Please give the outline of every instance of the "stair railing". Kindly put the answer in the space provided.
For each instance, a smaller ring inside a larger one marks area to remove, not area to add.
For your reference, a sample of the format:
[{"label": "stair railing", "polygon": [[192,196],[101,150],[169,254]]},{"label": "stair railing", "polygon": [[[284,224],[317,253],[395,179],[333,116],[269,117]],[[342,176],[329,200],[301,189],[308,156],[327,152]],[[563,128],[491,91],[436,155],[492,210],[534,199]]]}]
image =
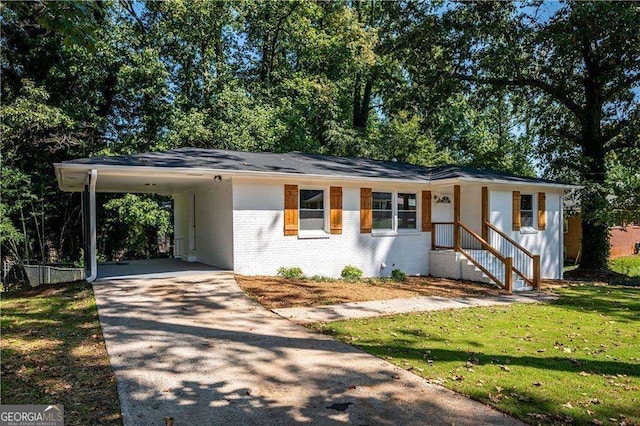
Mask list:
[{"label": "stair railing", "polygon": [[534,255],[492,224],[485,222],[487,229],[487,240],[490,245],[505,256],[513,258],[513,264],[512,268],[514,272],[528,284],[535,288],[536,290],[540,290],[541,285],[540,268],[540,255]]},{"label": "stair railing", "polygon": [[512,258],[503,255],[480,236],[461,222],[457,222],[457,226],[458,230],[457,234],[458,240],[454,242],[454,250],[461,253],[472,263],[498,285],[504,288],[509,292],[513,292],[513,276],[512,271],[513,267]]}]

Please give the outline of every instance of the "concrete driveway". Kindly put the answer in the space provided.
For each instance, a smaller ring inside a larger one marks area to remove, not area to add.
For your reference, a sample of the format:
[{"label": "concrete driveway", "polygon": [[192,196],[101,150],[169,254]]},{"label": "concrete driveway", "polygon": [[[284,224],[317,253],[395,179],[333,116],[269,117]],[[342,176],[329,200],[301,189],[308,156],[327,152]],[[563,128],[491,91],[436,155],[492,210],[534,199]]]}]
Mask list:
[{"label": "concrete driveway", "polygon": [[349,423],[358,425],[427,424],[521,424],[515,420],[485,406],[427,382],[378,358],[325,336],[314,333],[261,307],[242,292],[230,273],[213,273],[160,278],[136,278],[96,282],[94,288],[107,348],[116,375],[125,425],[165,425],[165,417],[172,417],[176,425],[278,425],[302,423],[327,424]]}]

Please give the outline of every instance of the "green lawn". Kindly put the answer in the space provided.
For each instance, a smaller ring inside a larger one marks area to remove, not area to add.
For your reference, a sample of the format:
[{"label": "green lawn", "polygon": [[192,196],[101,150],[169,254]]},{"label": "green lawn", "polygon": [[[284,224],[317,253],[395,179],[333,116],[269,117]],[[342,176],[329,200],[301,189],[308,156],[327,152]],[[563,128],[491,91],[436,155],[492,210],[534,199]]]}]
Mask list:
[{"label": "green lawn", "polygon": [[475,308],[320,324],[316,328],[437,383],[502,410],[531,423],[618,424],[640,424],[640,289],[630,287],[574,286],[557,290],[562,296],[552,304],[518,305],[507,307]]},{"label": "green lawn", "polygon": [[609,262],[609,265],[612,271],[626,275],[630,277],[640,277],[640,255],[636,255],[632,256],[628,256],[614,259]]},{"label": "green lawn", "polygon": [[122,425],[118,396],[116,392],[115,380],[108,358],[99,322],[92,289],[84,283],[73,283],[57,287],[46,287],[21,296],[3,296],[0,302],[2,342],[1,353],[1,398],[3,404],[64,404],[66,425]]}]

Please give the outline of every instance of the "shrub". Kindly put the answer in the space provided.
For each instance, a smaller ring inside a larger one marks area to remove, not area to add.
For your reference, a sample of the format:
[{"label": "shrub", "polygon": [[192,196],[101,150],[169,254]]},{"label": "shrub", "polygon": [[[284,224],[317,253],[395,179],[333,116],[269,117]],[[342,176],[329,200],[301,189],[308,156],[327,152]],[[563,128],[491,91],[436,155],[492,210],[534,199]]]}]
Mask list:
[{"label": "shrub", "polygon": [[351,265],[346,265],[343,269],[341,273],[342,278],[346,280],[347,281],[356,281],[361,279],[363,274],[362,270],[356,267]]},{"label": "shrub", "polygon": [[319,275],[315,275],[310,278],[310,279],[315,282],[334,282],[337,280],[331,277]]},{"label": "shrub", "polygon": [[393,269],[391,273],[391,278],[395,281],[399,282],[403,282],[406,281],[407,277],[406,273],[399,269]]},{"label": "shrub", "polygon": [[298,267],[292,267],[288,268],[284,267],[280,267],[277,272],[277,275],[283,278],[288,279],[302,279],[304,276],[302,269]]}]

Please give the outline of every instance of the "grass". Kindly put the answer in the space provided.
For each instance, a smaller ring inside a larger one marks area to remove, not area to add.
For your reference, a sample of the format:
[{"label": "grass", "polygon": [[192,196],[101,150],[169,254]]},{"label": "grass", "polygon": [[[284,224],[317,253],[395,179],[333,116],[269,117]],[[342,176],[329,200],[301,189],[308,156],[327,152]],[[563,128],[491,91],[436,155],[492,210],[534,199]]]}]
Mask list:
[{"label": "grass", "polygon": [[610,269],[615,272],[626,275],[630,277],[640,277],[640,255],[630,256],[622,257],[610,260],[609,265]]},{"label": "grass", "polygon": [[422,313],[314,325],[320,330],[446,387],[511,414],[527,422],[549,424],[640,424],[640,292],[637,288],[596,286],[573,286],[559,289],[560,299],[550,304],[518,305]]},{"label": "grass", "polygon": [[74,425],[101,424],[118,425],[122,423],[114,376],[110,366],[99,322],[92,290],[83,281],[54,287],[48,287],[17,296],[4,296],[0,302],[2,341],[1,388],[0,393],[3,404],[65,404],[65,424]]}]

